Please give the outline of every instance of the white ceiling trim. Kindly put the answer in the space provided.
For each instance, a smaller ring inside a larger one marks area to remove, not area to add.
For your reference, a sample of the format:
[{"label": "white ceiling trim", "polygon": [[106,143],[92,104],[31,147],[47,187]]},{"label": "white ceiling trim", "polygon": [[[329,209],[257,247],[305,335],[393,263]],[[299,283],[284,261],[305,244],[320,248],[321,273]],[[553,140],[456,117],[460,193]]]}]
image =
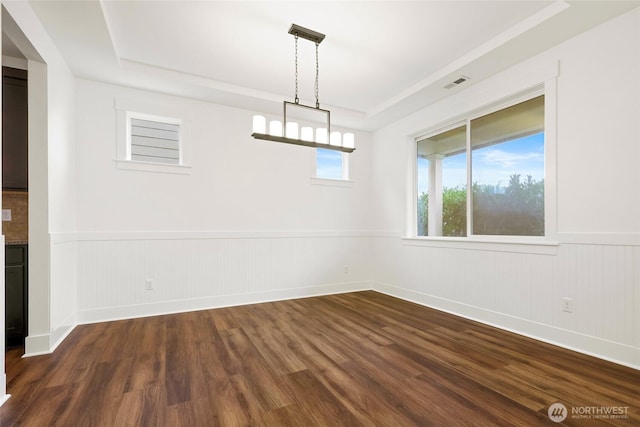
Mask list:
[{"label": "white ceiling trim", "polygon": [[206,77],[175,70],[152,65],[146,64],[128,59],[120,58],[121,69],[139,72],[171,81],[180,81],[187,84],[229,93],[274,102],[281,102],[283,99],[281,95],[254,89],[219,81]]},{"label": "white ceiling trim", "polygon": [[104,2],[106,0],[98,0],[99,7],[107,30],[107,34],[111,44],[113,51],[115,57],[118,65],[121,65],[121,56],[114,39],[113,34],[112,26],[105,9]]},{"label": "white ceiling trim", "polygon": [[[218,81],[205,77],[142,63],[121,58],[120,63],[123,71],[134,74],[140,78],[145,80],[148,85],[153,86],[154,80],[164,87],[164,91],[179,96],[186,96],[194,99],[205,100],[215,100],[220,103],[235,107],[264,112],[277,115],[282,113],[283,101],[289,99],[283,95],[266,92]],[[322,104],[323,108],[331,110],[334,114],[332,116],[332,123],[342,127],[351,128],[357,128],[366,118],[365,113],[327,104]],[[312,101],[300,100],[303,104],[314,105]],[[333,120],[336,115],[337,120]]]},{"label": "white ceiling trim", "polygon": [[[425,89],[453,75],[455,79],[460,74],[463,67],[484,56],[496,49],[544,22],[571,6],[563,0],[558,0],[539,12],[529,17],[483,44],[412,86],[395,96],[366,112],[368,118],[382,113],[395,105]],[[475,76],[470,76],[471,80]]]}]

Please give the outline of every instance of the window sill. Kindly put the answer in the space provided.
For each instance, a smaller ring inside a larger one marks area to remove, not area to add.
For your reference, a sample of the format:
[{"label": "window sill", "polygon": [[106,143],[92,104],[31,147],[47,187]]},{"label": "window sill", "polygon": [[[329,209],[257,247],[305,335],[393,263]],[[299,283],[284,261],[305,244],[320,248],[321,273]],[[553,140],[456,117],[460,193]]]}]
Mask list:
[{"label": "window sill", "polygon": [[465,250],[475,250],[499,252],[519,253],[545,255],[556,255],[559,243],[546,240],[543,238],[538,239],[534,238],[512,238],[504,236],[499,238],[483,237],[460,238],[450,237],[406,237],[402,239],[403,245],[408,246],[447,248]]},{"label": "window sill", "polygon": [[341,187],[349,188],[353,187],[354,182],[349,180],[342,180],[332,179],[320,178],[312,177],[311,180],[311,184],[314,185]]},{"label": "window sill", "polygon": [[188,175],[191,174],[191,166],[183,165],[178,165],[158,163],[143,162],[128,160],[116,160],[116,165],[118,169],[126,170],[161,173],[178,174]]}]

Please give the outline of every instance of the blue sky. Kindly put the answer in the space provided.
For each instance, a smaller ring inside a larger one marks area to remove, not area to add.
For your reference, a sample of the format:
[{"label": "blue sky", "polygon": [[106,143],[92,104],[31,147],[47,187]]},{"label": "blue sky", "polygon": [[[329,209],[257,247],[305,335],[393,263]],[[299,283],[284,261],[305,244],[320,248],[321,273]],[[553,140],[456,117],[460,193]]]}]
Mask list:
[{"label": "blue sky", "polygon": [[342,179],[342,152],[339,151],[317,148],[316,159],[316,177],[330,179]]},{"label": "blue sky", "polygon": [[[511,174],[518,173],[524,178],[528,175],[532,176],[534,180],[538,181],[544,179],[544,133],[540,133],[479,149],[473,151],[472,181],[481,184],[507,186]],[[453,188],[457,186],[466,187],[466,153],[456,155],[443,159],[443,187]],[[426,192],[428,185],[428,161],[418,158],[418,193]]]}]

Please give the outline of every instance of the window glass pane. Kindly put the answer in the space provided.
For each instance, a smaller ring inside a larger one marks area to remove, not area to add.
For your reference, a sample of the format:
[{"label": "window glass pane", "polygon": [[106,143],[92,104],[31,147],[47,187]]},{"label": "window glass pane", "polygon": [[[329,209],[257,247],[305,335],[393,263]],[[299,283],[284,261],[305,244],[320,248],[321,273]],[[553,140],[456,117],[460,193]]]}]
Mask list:
[{"label": "window glass pane", "polygon": [[544,235],[544,95],[529,100],[471,121],[472,171],[473,193],[473,235],[517,235],[540,236]]},{"label": "window glass pane", "polygon": [[343,153],[339,151],[320,148],[316,148],[316,178],[341,180],[349,178],[344,176],[343,169]]},{"label": "window glass pane", "polygon": [[428,236],[428,205],[429,183],[429,161],[425,158],[418,156],[417,161],[417,236]]},{"label": "window glass pane", "polygon": [[442,235],[452,237],[463,237],[467,235],[466,227],[467,217],[467,182],[466,172],[467,168],[466,161],[467,157],[465,152],[463,152],[445,157],[442,162],[442,191],[443,195],[442,214]]},{"label": "window glass pane", "polygon": [[417,141],[417,236],[466,236],[466,213],[467,209],[466,196],[466,125],[464,125]]}]

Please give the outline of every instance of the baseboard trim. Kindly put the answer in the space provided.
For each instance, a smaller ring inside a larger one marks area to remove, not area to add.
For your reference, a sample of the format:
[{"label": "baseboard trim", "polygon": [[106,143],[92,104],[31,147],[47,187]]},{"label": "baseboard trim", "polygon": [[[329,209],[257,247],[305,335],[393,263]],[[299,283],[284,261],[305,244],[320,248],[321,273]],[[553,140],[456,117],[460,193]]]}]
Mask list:
[{"label": "baseboard trim", "polygon": [[380,282],[372,282],[372,289],[378,292],[468,319],[554,345],[621,365],[640,370],[640,349],[563,329],[507,315],[445,299]]},{"label": "baseboard trim", "polygon": [[23,357],[30,357],[42,355],[46,354],[50,354],[52,351],[50,346],[51,338],[50,334],[42,334],[40,335],[30,335],[25,338],[25,353]]},{"label": "baseboard trim", "polygon": [[6,403],[9,399],[11,396],[11,394],[5,394],[4,396],[0,397],[0,407]]},{"label": "baseboard trim", "polygon": [[77,324],[76,319],[75,313],[71,314],[60,326],[56,328],[52,331],[50,340],[52,343],[50,350],[50,352],[54,352],[57,348],[64,340],[75,328]]},{"label": "baseboard trim", "polygon": [[87,324],[153,316],[211,309],[300,298],[367,290],[371,290],[371,282],[366,281],[344,283],[300,288],[276,290],[265,292],[219,296],[193,299],[164,301],[146,304],[101,308],[96,309],[80,310],[76,316],[78,324]]},{"label": "baseboard trim", "polygon": [[449,300],[380,282],[360,281],[301,288],[276,290],[256,293],[218,296],[194,299],[165,301],[147,304],[81,310],[65,322],[51,334],[45,334],[26,337],[24,358],[52,353],[74,329],[77,324],[87,324],[186,312],[275,301],[368,290],[372,290],[475,321],[564,348],[635,369],[640,370],[640,349],[563,329]]},{"label": "baseboard trim", "polygon": [[6,390],[7,384],[6,369],[4,369],[0,375],[0,392],[2,393],[0,396],[0,406],[2,406],[11,396],[12,395],[6,393],[7,389]]}]

